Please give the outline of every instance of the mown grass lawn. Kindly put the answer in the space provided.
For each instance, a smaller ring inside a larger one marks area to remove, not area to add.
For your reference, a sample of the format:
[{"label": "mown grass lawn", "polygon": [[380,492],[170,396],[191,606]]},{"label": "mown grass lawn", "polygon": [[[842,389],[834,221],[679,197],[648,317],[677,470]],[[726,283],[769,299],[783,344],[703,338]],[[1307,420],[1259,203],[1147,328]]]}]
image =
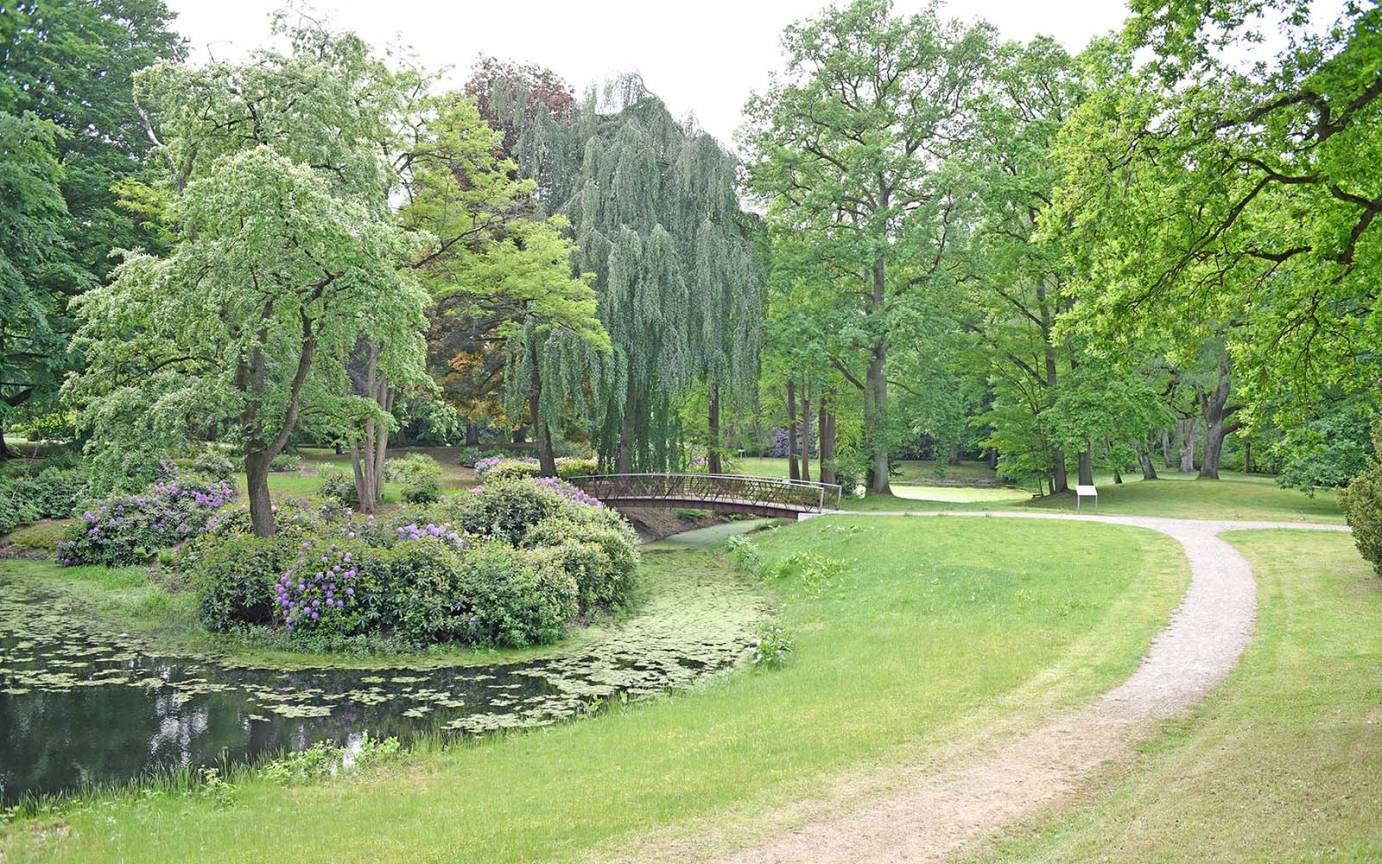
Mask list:
[{"label": "mown grass lawn", "polygon": [[[795,638],[795,650],[784,668],[736,672],[686,694],[616,709],[589,720],[418,754],[411,762],[333,781],[286,788],[256,774],[237,778],[225,801],[176,793],[123,795],[9,825],[0,844],[7,861],[153,862],[562,861],[660,829],[694,831],[702,820],[728,818],[823,790],[829,777],[882,760],[909,757],[1032,703],[1054,706],[1089,697],[1128,675],[1175,605],[1187,579],[1187,566],[1173,541],[1150,532],[1105,525],[902,518],[874,520],[822,519],[778,529],[756,540],[769,564],[802,549],[849,563],[842,577],[814,589],[788,576],[770,586],[783,603],[779,620]],[[671,573],[720,565],[709,551],[650,555]],[[1021,689],[1044,671],[1046,682]]]},{"label": "mown grass lawn", "polygon": [[1348,535],[1255,530],[1224,535],[1251,561],[1259,586],[1257,634],[1234,674],[1186,719],[1169,724],[1164,734],[1145,746],[1138,764],[1087,808],[1014,835],[979,860],[999,862],[1176,862],[1319,861],[1374,862],[1382,860],[1382,623],[1382,584],[1358,555]]},{"label": "mown grass lawn", "polygon": [[[1312,498],[1299,490],[1280,488],[1271,478],[1226,474],[1219,481],[1198,480],[1186,475],[1172,475],[1153,481],[1126,479],[1123,485],[1100,484],[1097,512],[1106,515],[1125,515],[1209,519],[1342,523],[1344,518],[1332,490],[1318,490]],[[863,499],[845,498],[843,505],[846,510],[883,511],[909,511],[955,509],[1015,510],[1031,508],[1050,511],[1075,512],[1076,502],[1073,494],[1014,501],[983,500],[987,495],[979,494],[968,500],[937,501],[907,498],[896,495],[869,495]],[[1086,499],[1080,512],[1096,513],[1094,506]],[[897,491],[907,494],[905,487],[898,485]],[[974,490],[985,494],[991,490]]]}]

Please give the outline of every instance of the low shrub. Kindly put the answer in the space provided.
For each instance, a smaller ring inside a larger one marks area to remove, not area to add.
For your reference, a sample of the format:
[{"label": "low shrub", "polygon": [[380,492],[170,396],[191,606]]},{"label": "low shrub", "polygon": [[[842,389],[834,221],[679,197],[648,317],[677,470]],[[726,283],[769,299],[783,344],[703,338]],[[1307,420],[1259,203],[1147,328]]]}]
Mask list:
[{"label": "low shrub", "polygon": [[539,476],[541,472],[538,460],[532,457],[488,457],[477,462],[475,466],[475,477],[482,482],[516,479],[526,479]]},{"label": "low shrub", "polygon": [[506,479],[476,487],[450,501],[451,521],[462,527],[466,534],[496,538],[517,546],[521,542],[530,527],[561,511],[566,501],[556,490],[528,479]]},{"label": "low shrub", "polygon": [[322,472],[322,479],[317,492],[321,497],[333,500],[345,507],[353,509],[358,508],[359,500],[354,478],[339,470],[332,469]]},{"label": "low shrub", "polygon": [[1378,575],[1382,577],[1382,424],[1375,428],[1374,441],[1378,458],[1369,469],[1352,480],[1348,486],[1339,492],[1339,500],[1344,510],[1348,524],[1352,528],[1354,540],[1363,558],[1372,564]]},{"label": "low shrub", "polygon": [[188,465],[189,471],[213,481],[228,480],[236,471],[236,467],[231,459],[219,451],[212,449],[204,449]]},{"label": "low shrub", "polygon": [[269,471],[279,473],[290,473],[300,471],[302,460],[298,454],[285,453],[281,453],[271,459],[269,465]]},{"label": "low shrub", "polygon": [[558,477],[565,479],[575,477],[592,475],[598,473],[598,463],[594,458],[580,457],[560,457],[555,460]]},{"label": "low shrub", "polygon": [[88,476],[84,471],[77,469],[50,467],[27,479],[19,492],[29,498],[41,518],[68,518],[85,496],[88,485]]},{"label": "low shrub", "polygon": [[386,460],[384,464],[385,480],[405,484],[402,494],[405,501],[416,504],[434,503],[440,499],[442,475],[441,466],[432,458],[423,454],[413,454],[403,458]]},{"label": "low shrub", "polygon": [[526,548],[560,547],[570,544],[595,547],[600,553],[599,557],[590,559],[574,556],[571,561],[578,586],[578,602],[580,611],[584,613],[599,608],[620,608],[627,605],[635,587],[638,562],[637,539],[631,528],[615,512],[585,507],[569,507],[563,512],[533,525],[525,535],[523,543]]},{"label": "low shrub", "polygon": [[0,535],[10,534],[17,526],[32,522],[40,518],[36,507],[33,502],[23,495],[14,481],[2,481],[0,485]]},{"label": "low shrub", "polygon": [[196,535],[206,526],[214,511],[235,498],[235,490],[227,482],[203,483],[183,478],[160,482],[139,495],[116,495],[91,505],[69,529],[66,538],[59,543],[57,559],[60,564],[68,565],[92,563],[119,566],[148,561],[161,548],[172,546]]},{"label": "low shrub", "polygon": [[296,548],[292,541],[281,537],[261,538],[248,533],[237,532],[217,539],[215,544],[199,548],[195,553],[179,557],[178,567],[186,582],[197,594],[198,619],[207,628],[218,631],[228,631],[243,623],[266,624],[274,620],[274,585],[279,576],[294,560]]},{"label": "low shrub", "polygon": [[502,542],[489,541],[474,544],[461,559],[462,567],[458,577],[458,594],[466,600],[466,632],[459,634],[464,641],[480,644],[514,647],[550,643],[560,638],[576,604],[574,579],[549,566],[539,571],[522,552]]},{"label": "low shrub", "polygon": [[82,470],[57,467],[47,467],[31,473],[0,479],[0,534],[8,534],[20,525],[26,524],[45,518],[68,518],[85,495],[88,484],[87,475]]}]

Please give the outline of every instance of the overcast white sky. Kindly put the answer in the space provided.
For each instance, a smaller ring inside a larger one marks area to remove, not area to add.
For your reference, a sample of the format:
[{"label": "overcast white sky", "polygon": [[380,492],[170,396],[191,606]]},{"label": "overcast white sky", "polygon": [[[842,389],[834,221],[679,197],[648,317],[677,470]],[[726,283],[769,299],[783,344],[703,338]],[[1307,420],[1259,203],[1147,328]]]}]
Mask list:
[{"label": "overcast white sky", "polygon": [[[705,0],[677,3],[648,0],[509,0],[313,0],[312,9],[326,15],[336,28],[353,30],[377,46],[400,43],[411,46],[420,60],[429,67],[451,66],[450,81],[462,83],[472,62],[482,54],[544,64],[564,76],[578,91],[620,72],[637,71],[678,117],[692,112],[704,128],[729,144],[750,91],[764,88],[770,71],[782,67],[778,38],[785,24],[812,15],[827,4],[824,0]],[[1052,35],[1074,51],[1084,46],[1090,38],[1119,26],[1127,12],[1123,0],[949,0],[945,11],[958,18],[988,18],[1006,38],[1026,40],[1039,33]],[[194,61],[205,61],[208,48],[219,58],[230,59],[267,42],[270,12],[285,5],[284,0],[167,0],[178,16],[175,27],[192,42]],[[925,0],[897,0],[899,13],[922,8]]]}]

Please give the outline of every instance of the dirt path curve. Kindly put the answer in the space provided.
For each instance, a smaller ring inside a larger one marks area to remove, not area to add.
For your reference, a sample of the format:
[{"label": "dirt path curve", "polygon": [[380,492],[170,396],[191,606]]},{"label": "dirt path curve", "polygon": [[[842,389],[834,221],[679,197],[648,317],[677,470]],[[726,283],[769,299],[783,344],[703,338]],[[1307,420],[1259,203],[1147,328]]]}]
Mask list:
[{"label": "dirt path curve", "polygon": [[733,838],[706,838],[663,846],[641,860],[715,861],[719,864],[847,864],[938,861],[1001,828],[1046,809],[1074,793],[1103,766],[1126,755],[1131,744],[1152,732],[1154,723],[1188,708],[1214,688],[1231,671],[1252,635],[1257,591],[1248,562],[1218,534],[1227,530],[1270,528],[1348,531],[1345,526],[1298,523],[1215,521],[1162,518],[1038,513],[949,511],[930,513],[852,513],[847,516],[967,517],[1081,520],[1141,527],[1165,533],[1183,545],[1191,567],[1192,581],[1166,628],[1159,633],[1142,663],[1127,680],[1086,707],[1063,711],[1025,732],[996,735],[975,748],[932,758],[927,764],[905,772],[903,781],[877,794],[856,795],[842,802],[816,802],[780,819],[782,828],[755,842],[718,857],[706,857],[707,848],[734,848]]}]

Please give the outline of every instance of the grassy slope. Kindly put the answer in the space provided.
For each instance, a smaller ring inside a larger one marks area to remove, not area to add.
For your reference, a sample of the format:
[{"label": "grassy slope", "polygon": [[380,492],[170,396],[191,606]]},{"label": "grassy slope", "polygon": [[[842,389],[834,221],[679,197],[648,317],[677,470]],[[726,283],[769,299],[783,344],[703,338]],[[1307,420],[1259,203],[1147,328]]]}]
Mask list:
[{"label": "grassy slope", "polygon": [[[1187,576],[1183,559],[1167,537],[1120,527],[990,521],[820,519],[775,531],[758,541],[770,561],[802,548],[853,562],[845,575],[818,597],[789,580],[775,586],[783,600],[781,620],[795,635],[797,648],[786,668],[733,675],[681,696],[613,711],[597,718],[420,755],[413,763],[331,783],[285,788],[253,776],[237,784],[231,807],[178,795],[123,796],[59,816],[71,832],[53,832],[49,821],[12,824],[0,845],[10,864],[26,861],[294,861],[458,860],[494,862],[562,860],[650,829],[691,825],[735,807],[741,813],[820,791],[829,776],[877,760],[911,754],[1020,707],[1025,699],[1002,699],[1045,670],[1061,666],[1057,687],[1031,688],[1038,701],[1065,702],[1095,694],[1129,673],[1176,602]],[[706,552],[659,555],[671,572],[715,564]]]},{"label": "grassy slope", "polygon": [[985,860],[1009,862],[1105,862],[1382,861],[1382,607],[1382,581],[1372,575],[1347,536],[1275,531],[1233,533],[1226,536],[1251,560],[1260,587],[1257,637],[1226,684],[1186,719],[1169,725],[1165,734],[1148,744],[1138,765],[1087,808],[1011,839]]}]

